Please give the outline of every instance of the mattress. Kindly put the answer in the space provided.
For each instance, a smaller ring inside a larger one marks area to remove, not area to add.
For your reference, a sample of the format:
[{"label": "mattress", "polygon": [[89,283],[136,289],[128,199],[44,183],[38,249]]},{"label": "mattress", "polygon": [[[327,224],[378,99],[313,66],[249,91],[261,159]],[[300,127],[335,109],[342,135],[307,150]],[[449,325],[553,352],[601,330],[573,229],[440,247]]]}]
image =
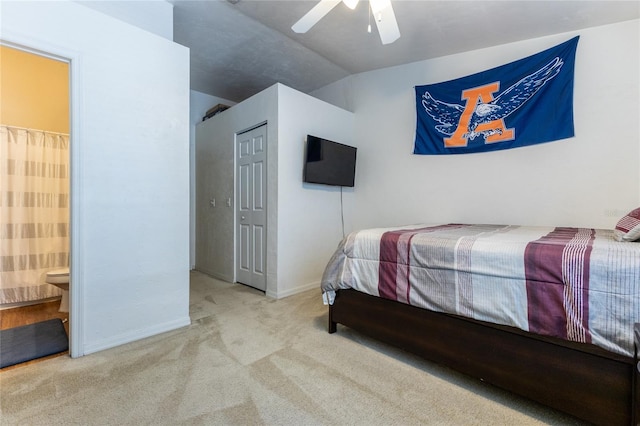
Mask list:
[{"label": "mattress", "polygon": [[518,328],[528,332],[596,345],[612,352],[633,357],[633,325],[640,320],[640,243],[616,241],[612,230],[563,227],[531,227],[507,225],[442,224],[370,229],[351,233],[342,241],[326,267],[321,284],[325,303],[332,303],[336,290],[351,288],[365,293],[432,310]]}]

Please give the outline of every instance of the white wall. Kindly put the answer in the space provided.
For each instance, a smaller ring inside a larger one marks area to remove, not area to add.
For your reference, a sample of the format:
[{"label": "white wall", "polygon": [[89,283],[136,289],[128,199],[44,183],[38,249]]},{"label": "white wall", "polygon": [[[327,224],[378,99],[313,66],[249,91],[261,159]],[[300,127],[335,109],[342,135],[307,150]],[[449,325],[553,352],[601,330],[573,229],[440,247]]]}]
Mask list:
[{"label": "white wall", "polygon": [[193,269],[195,265],[195,219],[195,153],[196,125],[200,123],[208,110],[214,106],[220,104],[231,106],[235,105],[236,103],[228,100],[196,91],[190,90],[190,135],[189,139],[190,155],[190,268]]},{"label": "white wall", "polygon": [[[340,212],[340,189],[302,183],[303,160],[306,134],[311,134],[349,144],[353,141],[353,114],[280,84],[276,84],[197,126],[196,164],[199,170],[196,175],[218,183],[209,194],[201,193],[203,184],[196,183],[198,225],[196,244],[198,249],[196,268],[226,281],[234,281],[234,210],[223,205],[212,209],[208,204],[209,198],[224,199],[234,191],[234,143],[236,134],[262,123],[267,123],[267,296],[281,298],[313,287],[317,288],[324,268],[342,236]],[[353,189],[346,189],[344,194],[346,227],[353,213],[351,209]],[[203,246],[203,237],[206,233],[209,241]]]},{"label": "white wall", "polygon": [[173,5],[165,0],[127,0],[123,1],[111,0],[92,0],[88,1],[76,1],[76,2],[118,19],[165,38],[169,40],[173,40]]},{"label": "white wall", "polygon": [[[283,297],[312,288],[319,288],[321,275],[342,236],[340,187],[303,183],[302,178],[306,136],[309,134],[349,145],[356,146],[353,134],[354,114],[280,84],[278,94],[278,247],[277,297]],[[356,178],[356,188],[343,188],[345,232],[351,231],[353,218],[356,214],[353,208],[353,195],[358,190],[359,174]]]},{"label": "white wall", "polygon": [[189,242],[189,60],[187,48],[73,2],[3,2],[0,36],[4,42],[35,48],[71,59],[72,80],[71,167],[72,181],[71,346],[76,356],[89,353],[189,324],[188,302],[189,294],[188,254]]},{"label": "white wall", "polygon": [[[235,201],[234,184],[234,148],[236,134],[261,124],[267,123],[267,259],[267,291],[276,291],[277,232],[271,232],[277,230],[277,170],[278,164],[277,85],[274,85],[221,113],[196,126],[197,141],[196,146],[196,268],[217,278],[231,282],[235,280],[234,261],[234,206]],[[212,209],[209,205],[209,198],[220,200],[231,198],[233,202],[231,208],[220,202]],[[198,179],[204,179],[215,184],[202,183]]]},{"label": "white wall", "polygon": [[[640,205],[639,66],[639,20],[524,41],[356,75],[316,91],[313,95],[356,113],[355,141],[359,147],[357,184],[354,192],[355,228],[423,222],[451,222],[581,226],[611,228],[623,214]],[[486,153],[449,156],[412,156],[416,120],[414,86],[450,80],[504,64],[538,52],[567,40],[575,35],[580,35],[576,59],[574,103],[576,137],[529,147]]]}]

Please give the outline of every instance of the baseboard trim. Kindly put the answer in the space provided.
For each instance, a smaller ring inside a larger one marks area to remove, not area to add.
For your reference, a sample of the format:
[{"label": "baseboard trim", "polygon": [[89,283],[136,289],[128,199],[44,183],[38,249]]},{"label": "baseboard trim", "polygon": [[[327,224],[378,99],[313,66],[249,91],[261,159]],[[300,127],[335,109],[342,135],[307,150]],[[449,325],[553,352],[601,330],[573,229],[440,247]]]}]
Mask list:
[{"label": "baseboard trim", "polygon": [[209,271],[201,268],[195,268],[191,270],[194,271],[202,273],[211,277],[225,282],[232,283],[234,282],[233,277],[230,277],[213,271]]},{"label": "baseboard trim", "polygon": [[167,322],[160,324],[126,333],[106,339],[90,344],[85,345],[83,353],[86,355],[115,347],[119,346],[163,333],[175,330],[184,327],[188,326],[192,323],[188,315],[187,317],[172,321]]},{"label": "baseboard trim", "polygon": [[278,291],[275,293],[267,291],[266,294],[267,296],[279,299],[283,298],[310,290],[314,289],[318,289],[320,296],[320,281],[317,281],[306,284],[282,291]]}]

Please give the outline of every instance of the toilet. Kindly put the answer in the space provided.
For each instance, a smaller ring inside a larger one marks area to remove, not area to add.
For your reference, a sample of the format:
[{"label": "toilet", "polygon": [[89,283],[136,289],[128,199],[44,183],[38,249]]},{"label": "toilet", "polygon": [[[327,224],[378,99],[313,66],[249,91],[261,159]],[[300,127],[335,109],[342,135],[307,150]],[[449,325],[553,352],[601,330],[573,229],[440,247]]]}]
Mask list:
[{"label": "toilet", "polygon": [[69,268],[64,268],[62,269],[54,270],[47,272],[45,282],[54,285],[62,290],[62,297],[59,312],[69,312]]}]

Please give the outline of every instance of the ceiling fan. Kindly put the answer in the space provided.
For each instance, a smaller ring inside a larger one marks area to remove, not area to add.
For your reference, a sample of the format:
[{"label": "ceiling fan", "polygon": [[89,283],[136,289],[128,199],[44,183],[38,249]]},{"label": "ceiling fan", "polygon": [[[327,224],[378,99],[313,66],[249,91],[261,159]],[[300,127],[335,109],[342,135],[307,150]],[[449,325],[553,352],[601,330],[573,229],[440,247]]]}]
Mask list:
[{"label": "ceiling fan", "polygon": [[[391,0],[369,0],[370,9],[375,21],[382,43],[383,44],[389,44],[394,42],[400,37],[400,33],[394,12],[391,4]],[[353,10],[358,5],[358,0],[320,0],[314,7],[297,22],[292,26],[292,30],[297,33],[305,33],[342,1],[346,5]]]}]

